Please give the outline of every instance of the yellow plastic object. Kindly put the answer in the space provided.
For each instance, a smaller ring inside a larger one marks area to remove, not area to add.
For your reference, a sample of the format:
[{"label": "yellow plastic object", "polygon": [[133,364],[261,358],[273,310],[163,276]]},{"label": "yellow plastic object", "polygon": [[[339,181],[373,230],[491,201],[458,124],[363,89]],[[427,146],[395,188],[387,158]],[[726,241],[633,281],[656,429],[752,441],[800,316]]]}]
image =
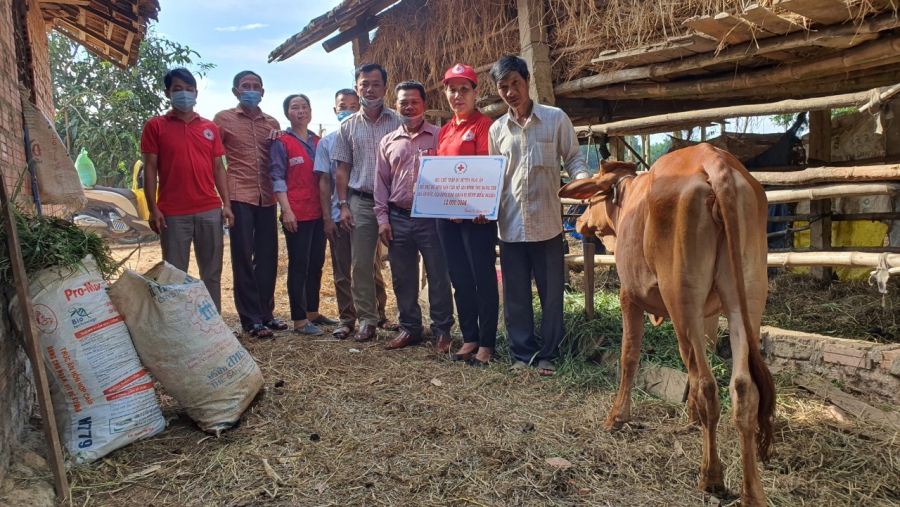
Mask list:
[{"label": "yellow plastic object", "polygon": [[[841,222],[832,222],[832,245],[846,247],[880,247],[884,245],[884,240],[888,231],[888,226],[882,222],[872,221],[843,221]],[[867,280],[872,268],[857,268],[835,267],[834,271],[842,281],[851,280]],[[810,240],[809,230],[795,233],[795,248],[805,248],[809,246]],[[809,273],[809,267],[804,268],[793,268],[792,272],[803,273]],[[806,225],[806,222],[794,222],[795,227]]]},{"label": "yellow plastic object", "polygon": [[143,220],[149,220],[150,214],[145,194],[143,188],[140,188],[140,179],[139,177],[140,171],[143,166],[142,161],[138,160],[133,167],[133,177],[131,189],[136,194],[137,206],[137,211]]}]

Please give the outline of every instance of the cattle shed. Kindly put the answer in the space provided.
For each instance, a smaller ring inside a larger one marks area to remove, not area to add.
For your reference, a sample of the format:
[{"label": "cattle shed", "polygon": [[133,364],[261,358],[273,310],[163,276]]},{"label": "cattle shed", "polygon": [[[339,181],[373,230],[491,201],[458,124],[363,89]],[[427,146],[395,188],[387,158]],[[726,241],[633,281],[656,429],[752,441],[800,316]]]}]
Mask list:
[{"label": "cattle shed", "polygon": [[[647,2],[638,0],[501,0],[489,2],[474,0],[348,0],[313,21],[270,53],[269,61],[283,61],[320,42],[327,51],[352,43],[355,63],[379,62],[387,69],[391,83],[413,78],[425,83],[432,118],[450,117],[439,83],[446,68],[459,61],[473,66],[479,76],[479,108],[494,118],[506,111],[487,74],[495,61],[504,54],[520,54],[532,70],[532,98],[564,109],[575,124],[583,143],[598,141],[614,159],[647,160],[647,137],[642,143],[644,154],[634,147],[633,137],[718,124],[725,128],[727,118],[809,112],[809,134],[806,147],[810,164],[756,168],[756,175],[763,184],[783,186],[780,203],[802,202],[804,218],[832,215],[831,198],[880,195],[889,200],[898,188],[890,181],[900,179],[898,143],[890,140],[900,135],[900,121],[890,121],[899,106],[891,102],[900,81],[900,23],[897,0],[704,0]],[[874,156],[846,156],[847,145],[858,142],[844,135],[844,154],[832,157],[832,146],[841,141],[830,120],[830,110],[855,106],[873,115],[872,130],[881,125]],[[807,226],[812,237],[806,250],[830,250],[830,219],[824,217]],[[872,252],[900,251],[900,227],[895,227],[892,244],[862,249]],[[836,192],[813,191],[817,199],[809,200],[809,185],[843,184]],[[898,211],[882,203],[879,218],[890,219]],[[878,188],[858,187],[861,180],[882,182]],[[807,170],[787,177],[784,171]],[[827,271],[815,269],[817,276],[827,277]]]}]

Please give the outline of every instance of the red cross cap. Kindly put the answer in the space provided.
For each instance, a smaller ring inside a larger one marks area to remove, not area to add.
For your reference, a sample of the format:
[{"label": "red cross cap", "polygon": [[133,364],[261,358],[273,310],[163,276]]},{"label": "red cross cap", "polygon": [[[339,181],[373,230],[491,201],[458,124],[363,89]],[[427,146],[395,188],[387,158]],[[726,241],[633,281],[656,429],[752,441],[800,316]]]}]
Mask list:
[{"label": "red cross cap", "polygon": [[477,86],[477,77],[474,69],[464,64],[458,63],[446,71],[442,83],[446,85],[449,79],[462,77],[467,79],[473,83],[473,86]]}]

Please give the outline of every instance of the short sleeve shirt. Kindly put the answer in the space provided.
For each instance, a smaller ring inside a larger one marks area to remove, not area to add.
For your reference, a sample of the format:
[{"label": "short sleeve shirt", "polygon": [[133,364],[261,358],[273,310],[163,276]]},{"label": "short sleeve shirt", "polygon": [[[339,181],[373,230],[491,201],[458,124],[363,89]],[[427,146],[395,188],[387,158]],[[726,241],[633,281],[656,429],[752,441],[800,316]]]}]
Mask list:
[{"label": "short sleeve shirt", "polygon": [[239,105],[237,108],[220,111],[213,120],[218,127],[221,138],[226,151],[228,185],[230,200],[261,206],[272,206],[276,203],[272,190],[272,183],[268,173],[269,160],[270,132],[281,128],[277,120],[271,116],[261,111],[253,116],[248,115]]},{"label": "short sleeve shirt", "polygon": [[366,116],[364,108],[347,118],[341,123],[340,128],[332,155],[333,160],[351,164],[349,187],[360,192],[373,193],[374,189],[377,152],[379,143],[384,136],[396,130],[403,124],[399,114],[383,105],[381,114],[374,123]]},{"label": "short sleeve shirt", "polygon": [[212,122],[196,114],[191,121],[186,122],[170,111],[165,115],[152,118],[145,124],[141,139],[141,152],[157,155],[159,184],[157,206],[164,215],[175,216],[199,213],[221,207],[222,202],[217,192],[214,175],[214,159],[225,155],[217,126]]},{"label": "short sleeve shirt", "polygon": [[455,117],[440,129],[438,156],[480,156],[489,154],[489,130],[493,122],[490,118],[477,111],[464,120],[458,122]]}]

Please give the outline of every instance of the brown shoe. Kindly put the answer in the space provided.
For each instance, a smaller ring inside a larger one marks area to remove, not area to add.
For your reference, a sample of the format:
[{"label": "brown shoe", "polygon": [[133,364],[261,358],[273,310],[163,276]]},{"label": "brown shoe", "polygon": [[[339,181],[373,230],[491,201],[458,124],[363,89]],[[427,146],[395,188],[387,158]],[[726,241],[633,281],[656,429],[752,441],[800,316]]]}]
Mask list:
[{"label": "brown shoe", "polygon": [[398,349],[406,347],[420,344],[423,340],[421,336],[414,337],[410,335],[405,331],[401,331],[399,335],[394,339],[388,342],[383,347],[388,350]]},{"label": "brown shoe", "polygon": [[354,337],[354,341],[359,342],[365,342],[370,341],[377,336],[377,330],[375,326],[367,324],[361,326],[357,332]]},{"label": "brown shoe", "polygon": [[439,353],[444,354],[449,353],[453,339],[449,334],[439,334],[435,340],[435,351]]}]

